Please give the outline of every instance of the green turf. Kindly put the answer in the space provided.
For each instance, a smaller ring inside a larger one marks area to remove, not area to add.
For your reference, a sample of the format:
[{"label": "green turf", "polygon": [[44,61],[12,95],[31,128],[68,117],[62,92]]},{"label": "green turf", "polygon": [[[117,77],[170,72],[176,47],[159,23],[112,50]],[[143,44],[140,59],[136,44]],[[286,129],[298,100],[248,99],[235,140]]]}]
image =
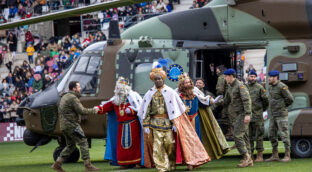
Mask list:
[{"label": "green turf", "polygon": [[[57,145],[57,141],[52,141],[47,145],[40,147],[32,153],[29,153],[32,147],[26,146],[23,142],[11,143],[0,143],[0,172],[39,172],[54,171],[49,168],[53,162],[52,154]],[[194,171],[216,171],[220,172],[245,171],[249,171],[262,172],[266,171],[271,172],[305,172],[312,171],[312,158],[304,159],[292,159],[292,162],[288,163],[277,162],[267,163],[255,163],[254,167],[251,167],[242,169],[236,168],[236,165],[239,161],[241,157],[238,154],[237,150],[229,152],[226,156],[219,160],[214,160],[202,166]],[[103,160],[105,149],[105,141],[100,139],[94,139],[92,142],[92,148],[90,149],[91,159],[97,168],[101,168],[101,171],[129,171],[131,170],[119,170],[119,167],[110,166],[108,162]],[[82,161],[81,160],[77,163],[64,164],[64,170],[71,172],[78,172],[84,170]],[[271,151],[269,142],[265,142],[265,158],[269,157]],[[141,172],[148,171],[157,171],[154,169],[144,169],[134,170],[131,171],[139,171]],[[187,168],[184,166],[178,166],[176,171],[182,171]],[[282,148],[278,151],[283,152]],[[230,142],[230,146],[234,143]],[[279,147],[283,147],[281,143]]]}]

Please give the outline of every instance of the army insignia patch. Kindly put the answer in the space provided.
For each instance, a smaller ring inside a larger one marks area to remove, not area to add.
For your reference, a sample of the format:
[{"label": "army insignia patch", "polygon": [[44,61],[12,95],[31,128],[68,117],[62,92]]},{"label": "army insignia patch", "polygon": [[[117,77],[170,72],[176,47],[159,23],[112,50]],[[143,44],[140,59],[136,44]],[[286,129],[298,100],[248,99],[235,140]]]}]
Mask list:
[{"label": "army insignia patch", "polygon": [[241,88],[244,88],[244,86],[241,86]]},{"label": "army insignia patch", "polygon": [[286,87],[281,88],[284,90],[286,90]]},{"label": "army insignia patch", "polygon": [[178,81],[179,76],[183,73],[183,67],[182,69],[181,65],[177,64],[173,64],[172,66],[171,64],[167,70],[167,76],[170,81],[174,82]]}]

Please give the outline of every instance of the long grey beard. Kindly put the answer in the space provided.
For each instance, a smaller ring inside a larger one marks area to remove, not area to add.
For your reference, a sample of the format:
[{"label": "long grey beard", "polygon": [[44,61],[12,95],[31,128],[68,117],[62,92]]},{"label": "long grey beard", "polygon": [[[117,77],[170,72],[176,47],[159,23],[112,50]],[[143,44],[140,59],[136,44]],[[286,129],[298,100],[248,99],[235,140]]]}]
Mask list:
[{"label": "long grey beard", "polygon": [[126,102],[127,98],[127,96],[125,95],[115,95],[114,100],[113,98],[113,103],[116,105],[120,105]]}]

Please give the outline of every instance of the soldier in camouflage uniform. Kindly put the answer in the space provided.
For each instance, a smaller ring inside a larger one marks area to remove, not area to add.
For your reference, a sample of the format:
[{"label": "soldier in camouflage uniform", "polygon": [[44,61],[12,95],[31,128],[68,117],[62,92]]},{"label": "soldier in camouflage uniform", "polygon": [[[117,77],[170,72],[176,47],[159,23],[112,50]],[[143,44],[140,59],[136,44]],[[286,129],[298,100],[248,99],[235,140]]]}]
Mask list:
[{"label": "soldier in camouflage uniform", "polygon": [[[232,125],[233,121],[233,117],[230,117],[228,111],[228,107],[227,105],[223,103],[223,106],[221,114],[221,121],[223,125],[227,130],[225,134],[225,137],[228,139],[233,136],[233,130]],[[221,95],[225,96],[227,89],[227,84],[224,78],[224,74],[223,73],[226,68],[225,69],[224,65],[221,65],[216,67],[216,72],[218,76],[218,79],[216,87],[216,92],[217,96]]]},{"label": "soldier in camouflage uniform", "polygon": [[278,133],[280,133],[280,136],[284,144],[285,148],[285,157],[280,161],[287,162],[291,161],[290,154],[290,140],[288,130],[288,114],[287,107],[293,103],[294,99],[287,86],[283,83],[278,80],[279,71],[270,71],[269,74],[269,84],[270,84],[268,89],[269,93],[270,111],[269,137],[273,148],[272,156],[268,159],[266,159],[267,162],[274,161],[279,161],[278,148]]},{"label": "soldier in camouflage uniform", "polygon": [[234,69],[229,69],[224,72],[226,82],[229,86],[225,96],[224,103],[228,105],[229,111],[233,117],[234,121],[233,125],[234,131],[234,141],[237,148],[239,152],[243,157],[243,159],[240,164],[236,165],[239,167],[244,167],[253,166],[253,161],[248,151],[250,149],[250,145],[248,135],[248,126],[250,121],[251,113],[251,101],[249,93],[247,89],[242,82],[241,82],[234,77],[235,71]]},{"label": "soldier in camouflage uniform", "polygon": [[251,151],[250,153],[253,159],[254,146],[254,142],[256,139],[256,143],[257,157],[255,161],[256,162],[263,162],[263,155],[262,153],[264,149],[263,144],[264,126],[263,111],[267,110],[269,104],[268,97],[266,94],[265,90],[262,85],[256,83],[257,75],[256,71],[251,70],[253,71],[249,71],[248,76],[248,82],[247,86],[252,102],[252,116],[251,121],[249,125],[249,135]]},{"label": "soldier in camouflage uniform", "polygon": [[63,167],[62,169],[62,164],[65,158],[69,157],[75,149],[77,143],[80,147],[80,149],[82,156],[83,161],[84,159],[85,171],[95,171],[100,169],[93,166],[90,161],[88,143],[83,131],[80,125],[81,119],[81,115],[94,114],[98,113],[96,109],[88,109],[84,108],[79,99],[80,95],[80,89],[81,91],[80,84],[76,81],[71,81],[69,84],[69,92],[64,95],[61,99],[59,103],[58,112],[60,116],[60,128],[65,138],[66,142],[66,147],[61,151],[60,155],[52,166],[53,169],[59,172],[64,172]]}]

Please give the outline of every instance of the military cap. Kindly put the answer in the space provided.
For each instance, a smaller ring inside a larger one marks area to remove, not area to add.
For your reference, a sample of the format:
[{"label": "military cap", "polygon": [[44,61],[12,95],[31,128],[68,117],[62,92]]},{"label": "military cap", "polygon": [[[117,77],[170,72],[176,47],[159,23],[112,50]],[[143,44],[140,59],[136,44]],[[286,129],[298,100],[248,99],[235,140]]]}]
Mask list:
[{"label": "military cap", "polygon": [[231,68],[229,69],[228,69],[224,71],[224,75],[234,75],[236,71],[234,70],[236,69]]},{"label": "military cap", "polygon": [[273,70],[269,72],[268,75],[272,77],[276,76],[280,76],[279,75],[280,72],[276,70]]},{"label": "military cap", "polygon": [[250,71],[249,71],[248,75],[253,75],[257,76],[257,75],[256,71],[252,70]]}]

